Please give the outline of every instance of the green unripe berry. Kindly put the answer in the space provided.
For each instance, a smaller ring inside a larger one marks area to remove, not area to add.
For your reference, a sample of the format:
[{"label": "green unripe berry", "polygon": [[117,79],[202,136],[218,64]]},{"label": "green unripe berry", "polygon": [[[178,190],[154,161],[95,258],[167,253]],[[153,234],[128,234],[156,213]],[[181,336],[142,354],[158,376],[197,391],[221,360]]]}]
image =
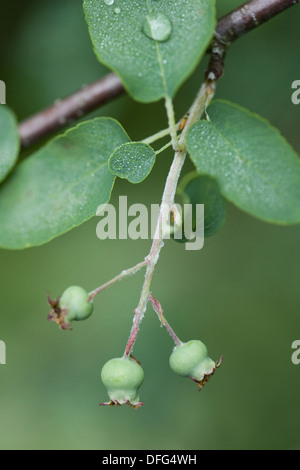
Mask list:
[{"label": "green unripe berry", "polygon": [[176,373],[183,376],[192,377],[195,381],[200,382],[207,376],[211,375],[214,371],[216,367],[216,363],[208,357],[207,349],[204,343],[198,340],[192,340],[186,343],[183,343],[175,348],[172,353],[169,361],[171,369]]},{"label": "green unripe berry", "polygon": [[203,360],[207,358],[207,349],[205,344],[200,341],[196,340],[192,340],[182,344],[174,349],[170,357],[170,366],[173,371],[180,375],[184,376],[188,376],[192,375],[191,373]]},{"label": "green unripe berry", "polygon": [[88,301],[89,294],[81,287],[77,286],[69,286],[63,293],[59,300],[59,306],[63,312],[65,311],[65,322],[78,321],[85,320],[92,314],[93,310],[93,303]]},{"label": "green unripe berry", "polygon": [[193,377],[197,380],[200,381],[206,376],[210,375],[214,372],[216,367],[216,363],[210,358],[208,357],[205,359],[196,366],[191,375]]},{"label": "green unripe berry", "polygon": [[142,367],[136,362],[128,358],[115,358],[108,361],[103,367],[101,373],[101,379],[108,392],[111,402],[107,404],[130,404],[134,406],[139,406],[140,404],[138,394],[138,388],[142,385],[144,378],[144,373]]}]

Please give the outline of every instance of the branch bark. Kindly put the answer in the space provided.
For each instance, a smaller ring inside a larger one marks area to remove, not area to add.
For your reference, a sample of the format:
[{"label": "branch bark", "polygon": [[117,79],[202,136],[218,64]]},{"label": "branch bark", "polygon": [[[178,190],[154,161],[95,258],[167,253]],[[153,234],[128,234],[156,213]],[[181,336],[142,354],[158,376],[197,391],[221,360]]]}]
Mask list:
[{"label": "branch bark", "polygon": [[231,43],[241,36],[264,23],[288,8],[299,2],[300,0],[252,0],[245,3],[223,17],[218,21],[214,39],[212,42],[210,51],[211,55],[210,63],[206,72],[206,78],[212,80],[218,80],[223,74],[225,56],[228,48]]},{"label": "branch bark", "polygon": [[21,122],[19,126],[19,132],[21,139],[22,146],[27,147],[33,144],[49,134],[64,127],[73,121],[81,117],[109,101],[122,94],[125,90],[119,78],[114,73],[110,73],[97,81],[80,89],[73,94],[63,99],[56,102],[50,107]]},{"label": "branch bark", "polygon": [[[111,73],[101,79],[83,88],[66,98],[58,101],[52,106],[21,122],[19,128],[22,146],[27,147],[66,125],[119,96],[125,91],[120,79],[115,74]],[[213,81],[221,77],[223,73],[225,55],[229,44],[247,32],[259,26],[284,10],[300,2],[300,0],[251,0],[242,5],[220,19],[217,25],[214,39],[210,48],[211,58],[206,74],[206,78]]]},{"label": "branch bark", "polygon": [[249,31],[257,27],[288,8],[299,2],[300,0],[252,0],[245,3],[220,19],[218,22],[215,35],[218,40],[226,45],[232,42]]}]

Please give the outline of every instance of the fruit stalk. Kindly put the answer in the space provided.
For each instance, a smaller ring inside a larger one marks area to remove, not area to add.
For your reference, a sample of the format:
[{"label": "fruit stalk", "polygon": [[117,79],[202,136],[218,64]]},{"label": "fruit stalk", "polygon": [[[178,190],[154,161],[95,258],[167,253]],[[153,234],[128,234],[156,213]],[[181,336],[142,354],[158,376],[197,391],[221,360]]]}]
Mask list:
[{"label": "fruit stalk", "polygon": [[[148,262],[144,281],[139,302],[134,312],[134,319],[130,334],[123,357],[129,356],[136,340],[140,324],[146,310],[149,297],[151,284],[157,262],[164,243],[164,227],[167,227],[171,209],[174,204],[175,195],[180,174],[185,161],[186,153],[185,138],[187,132],[191,125],[199,119],[212,99],[215,91],[215,83],[209,80],[205,80],[200,89],[189,111],[188,117],[177,144],[175,141],[173,144],[177,148],[165,185],[154,237],[150,252],[147,258]],[[175,120],[174,117],[168,116],[169,123],[170,127]],[[167,107],[168,113],[173,108]]]}]

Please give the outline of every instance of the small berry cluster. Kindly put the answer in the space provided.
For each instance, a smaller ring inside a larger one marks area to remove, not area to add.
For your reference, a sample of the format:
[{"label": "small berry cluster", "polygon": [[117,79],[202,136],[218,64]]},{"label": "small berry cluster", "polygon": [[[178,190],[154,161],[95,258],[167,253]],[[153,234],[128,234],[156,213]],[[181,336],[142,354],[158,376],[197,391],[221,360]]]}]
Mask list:
[{"label": "small berry cluster", "polygon": [[[101,403],[101,405],[107,405],[111,406],[118,405],[127,404],[136,409],[143,404],[139,399],[138,391],[143,382],[144,374],[142,367],[134,358],[124,357],[109,360],[102,368],[101,377],[102,381],[108,392],[110,402]],[[189,377],[199,385],[200,391],[221,362],[217,363],[208,357],[206,345],[198,340],[192,340],[186,343],[182,343],[174,348],[169,360],[170,367],[176,373],[185,377]]]},{"label": "small berry cluster", "polygon": [[[103,367],[101,373],[101,379],[108,392],[110,402],[100,403],[103,405],[113,406],[126,404],[136,409],[143,404],[139,398],[138,391],[144,380],[144,373],[141,364],[130,353],[130,347],[129,352],[122,357],[110,359]],[[212,360],[208,355],[207,349],[204,343],[198,340],[191,340],[186,343],[182,343],[177,337],[163,316],[160,305],[152,296],[150,300],[159,316],[163,326],[166,326],[174,340],[176,345],[172,352],[169,360],[170,368],[176,373],[185,377],[189,377],[198,384],[200,391],[205,384],[221,363],[221,358],[218,363]],[[61,329],[71,329],[71,321],[80,321],[89,318],[93,311],[93,297],[82,288],[78,286],[71,286],[65,290],[61,297],[55,300],[51,300],[48,294],[48,301],[51,307],[48,319],[57,323]]]}]

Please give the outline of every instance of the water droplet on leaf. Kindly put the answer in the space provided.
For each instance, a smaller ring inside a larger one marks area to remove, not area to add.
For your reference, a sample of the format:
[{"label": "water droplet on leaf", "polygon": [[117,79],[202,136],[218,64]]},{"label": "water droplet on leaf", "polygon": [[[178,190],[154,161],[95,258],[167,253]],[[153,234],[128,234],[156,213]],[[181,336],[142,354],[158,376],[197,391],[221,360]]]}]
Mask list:
[{"label": "water droplet on leaf", "polygon": [[150,38],[154,40],[161,41],[165,41],[169,39],[172,30],[172,26],[170,21],[167,16],[161,13],[150,13],[146,18],[144,22],[143,28],[143,32]]},{"label": "water droplet on leaf", "polygon": [[104,3],[107,5],[112,5],[114,2],[114,0],[104,0]]},{"label": "water droplet on leaf", "polygon": [[117,14],[119,14],[121,11],[121,9],[117,7],[114,9],[114,13]]}]

